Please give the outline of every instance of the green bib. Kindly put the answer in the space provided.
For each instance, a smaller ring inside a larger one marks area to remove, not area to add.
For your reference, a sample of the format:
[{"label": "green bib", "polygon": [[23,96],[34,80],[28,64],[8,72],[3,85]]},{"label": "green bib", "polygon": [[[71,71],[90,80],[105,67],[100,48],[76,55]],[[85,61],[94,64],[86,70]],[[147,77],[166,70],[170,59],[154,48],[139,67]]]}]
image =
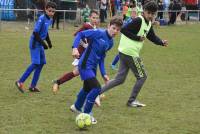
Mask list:
[{"label": "green bib", "polygon": [[[131,39],[127,37],[123,34],[121,34],[121,36],[119,46],[118,48],[119,52],[120,52],[127,55],[135,57],[139,57],[140,50],[142,49],[144,41],[136,41]],[[137,16],[140,17],[142,20],[141,27],[138,33],[137,32],[137,36],[142,36],[146,37],[151,27],[151,22],[150,20],[148,25],[147,25],[144,18],[142,17],[144,16]]]}]

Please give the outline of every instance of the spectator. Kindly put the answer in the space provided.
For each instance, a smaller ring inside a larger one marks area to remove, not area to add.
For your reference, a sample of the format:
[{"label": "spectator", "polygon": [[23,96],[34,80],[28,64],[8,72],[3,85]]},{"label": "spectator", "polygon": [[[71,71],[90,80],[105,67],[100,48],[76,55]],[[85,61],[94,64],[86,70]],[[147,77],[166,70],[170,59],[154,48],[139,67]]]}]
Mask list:
[{"label": "spectator", "polygon": [[90,21],[89,18],[91,9],[89,8],[88,4],[86,4],[84,9],[83,10],[82,14],[83,18],[84,23],[85,22],[89,22]]},{"label": "spectator", "polygon": [[179,4],[177,0],[174,0],[173,2],[172,0],[169,6],[169,10],[171,10],[169,17],[169,20],[168,25],[173,24],[176,22],[176,19],[179,14],[181,10],[181,7],[180,2]]},{"label": "spectator", "polygon": [[162,0],[158,0],[158,12],[157,19],[163,19],[163,12],[164,8],[163,1]]},{"label": "spectator", "polygon": [[101,0],[100,3],[100,22],[103,23],[105,22],[106,15],[107,13],[106,12],[107,4],[107,0]]},{"label": "spectator", "polygon": [[[61,12],[56,11],[54,15],[52,24],[52,28],[54,28],[55,20],[56,22],[56,29],[59,29],[59,25]],[[60,8],[60,0],[53,0],[53,2],[55,2],[57,6],[58,11]]]}]

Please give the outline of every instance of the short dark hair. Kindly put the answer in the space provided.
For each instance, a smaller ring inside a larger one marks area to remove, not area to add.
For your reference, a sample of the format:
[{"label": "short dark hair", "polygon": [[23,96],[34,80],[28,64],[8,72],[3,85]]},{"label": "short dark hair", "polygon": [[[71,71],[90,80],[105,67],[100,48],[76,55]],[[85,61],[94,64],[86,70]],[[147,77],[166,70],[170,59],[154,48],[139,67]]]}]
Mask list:
[{"label": "short dark hair", "polygon": [[57,6],[55,2],[53,2],[49,1],[49,3],[48,1],[45,7],[46,9],[51,8],[55,8],[55,10]]},{"label": "short dark hair", "polygon": [[91,17],[92,13],[98,14],[96,15],[100,15],[99,14],[97,10],[91,10],[90,13],[89,17],[90,15]]},{"label": "short dark hair", "polygon": [[145,3],[143,7],[143,9],[151,12],[155,12],[159,9],[158,8],[157,4],[153,1],[148,1],[150,2]]},{"label": "short dark hair", "polygon": [[123,23],[123,22],[122,18],[118,17],[113,17],[110,21],[110,25],[115,25],[119,27],[122,27]]}]

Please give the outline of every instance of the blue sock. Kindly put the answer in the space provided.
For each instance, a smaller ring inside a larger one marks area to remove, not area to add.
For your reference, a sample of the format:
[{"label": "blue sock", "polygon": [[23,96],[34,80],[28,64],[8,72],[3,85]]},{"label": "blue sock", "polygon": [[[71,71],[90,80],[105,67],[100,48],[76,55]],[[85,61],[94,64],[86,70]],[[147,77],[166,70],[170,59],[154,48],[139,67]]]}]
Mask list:
[{"label": "blue sock", "polygon": [[35,70],[31,84],[31,87],[36,87],[38,81],[40,76],[41,71],[43,67],[43,64],[39,65],[37,65],[37,68]]},{"label": "blue sock", "polygon": [[116,55],[113,61],[112,60],[112,65],[116,65],[119,60],[119,55],[120,54]]},{"label": "blue sock", "polygon": [[29,66],[23,74],[19,80],[19,82],[20,82],[24,83],[26,79],[27,79],[34,69],[36,69],[37,65],[36,64],[33,64],[29,65]]},{"label": "blue sock", "polygon": [[77,100],[76,100],[75,104],[76,110],[77,108],[80,112],[82,108],[85,101],[86,97],[88,94],[88,92],[87,92],[82,88],[77,96]]},{"label": "blue sock", "polygon": [[100,91],[100,89],[98,88],[93,88],[89,93],[87,96],[87,97],[84,109],[84,113],[89,113],[87,114],[91,113],[96,97],[99,95]]}]

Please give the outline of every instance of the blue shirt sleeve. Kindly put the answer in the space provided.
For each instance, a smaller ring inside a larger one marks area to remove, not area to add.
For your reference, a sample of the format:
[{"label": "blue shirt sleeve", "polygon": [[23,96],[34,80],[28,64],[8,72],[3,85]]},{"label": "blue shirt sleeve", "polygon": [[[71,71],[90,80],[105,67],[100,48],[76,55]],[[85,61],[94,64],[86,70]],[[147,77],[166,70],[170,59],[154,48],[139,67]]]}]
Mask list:
[{"label": "blue shirt sleeve", "polygon": [[100,35],[99,32],[99,30],[93,29],[89,29],[91,30],[87,30],[79,32],[78,33],[75,37],[72,48],[77,48],[78,47],[81,40],[81,39],[85,39],[86,38],[90,40],[91,40],[99,35]]},{"label": "blue shirt sleeve", "polygon": [[40,16],[34,27],[34,30],[32,31],[37,32],[39,33],[41,29],[44,22],[42,21],[44,21],[44,17],[41,16],[41,18]]},{"label": "blue shirt sleeve", "polygon": [[105,55],[101,58],[101,59],[99,63],[99,68],[102,76],[103,78],[105,74],[106,76],[106,72],[104,63]]}]

